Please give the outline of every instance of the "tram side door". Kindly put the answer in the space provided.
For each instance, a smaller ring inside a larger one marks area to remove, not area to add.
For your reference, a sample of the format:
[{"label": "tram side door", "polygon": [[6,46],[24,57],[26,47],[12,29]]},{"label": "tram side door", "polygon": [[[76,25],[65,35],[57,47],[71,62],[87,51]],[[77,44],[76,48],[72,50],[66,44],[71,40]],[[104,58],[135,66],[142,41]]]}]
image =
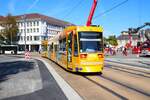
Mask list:
[{"label": "tram side door", "polygon": [[72,40],[73,32],[71,32],[68,37],[68,42],[67,40],[68,44],[67,57],[67,68],[71,69],[72,67]]}]

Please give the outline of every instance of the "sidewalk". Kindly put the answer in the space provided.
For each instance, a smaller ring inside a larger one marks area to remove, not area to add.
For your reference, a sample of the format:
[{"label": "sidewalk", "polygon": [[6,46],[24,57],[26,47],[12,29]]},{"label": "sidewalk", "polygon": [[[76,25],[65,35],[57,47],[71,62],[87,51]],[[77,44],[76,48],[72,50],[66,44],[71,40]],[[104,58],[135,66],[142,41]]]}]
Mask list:
[{"label": "sidewalk", "polygon": [[[12,81],[12,83],[8,82],[11,84],[17,84],[17,86],[21,86],[20,87],[9,91],[7,92],[11,93],[17,89],[18,90],[19,88],[22,93],[23,91],[22,96],[17,92],[15,92],[14,96],[6,96],[2,99],[5,100],[41,100],[82,100],[82,99],[76,91],[53,69],[52,65],[48,63],[42,58],[41,57],[39,53],[33,52],[35,53],[31,53],[31,59],[27,60],[24,59],[24,55],[9,55],[10,58],[11,56],[13,60],[13,57],[18,59],[17,61],[20,59],[27,64],[32,61],[34,61],[34,65],[36,65],[38,66],[32,69],[32,70],[28,72],[29,71],[24,72],[24,74],[23,76],[19,78],[14,78],[16,79],[14,82],[13,80],[15,79],[11,78],[10,78]],[[29,93],[24,93],[24,90],[28,91],[28,88],[24,87],[22,87],[23,85],[21,84],[26,84],[23,81],[23,77],[25,76],[29,76],[28,77],[24,79],[29,80],[30,84],[26,85],[29,86],[30,86],[33,91],[36,87],[31,84],[32,81],[32,83],[37,80],[41,80],[41,88],[36,90]],[[30,72],[33,71],[36,69],[37,69],[40,71],[38,72],[39,76],[40,77],[32,78],[33,76],[37,76],[35,72]],[[23,64],[18,64],[17,66],[22,68],[25,65]],[[13,74],[13,76],[16,75],[21,75],[19,74]],[[26,74],[27,72],[29,73],[29,72],[33,74]],[[17,82],[17,80],[22,80],[22,81]],[[1,89],[0,87],[0,91],[3,92]],[[8,65],[11,66],[13,69],[12,65]],[[22,88],[26,88],[23,90],[22,89]],[[12,85],[13,88],[14,85]],[[22,82],[23,82],[23,83],[19,83]],[[27,65],[26,67],[28,67]],[[18,83],[15,83],[16,82]]]}]

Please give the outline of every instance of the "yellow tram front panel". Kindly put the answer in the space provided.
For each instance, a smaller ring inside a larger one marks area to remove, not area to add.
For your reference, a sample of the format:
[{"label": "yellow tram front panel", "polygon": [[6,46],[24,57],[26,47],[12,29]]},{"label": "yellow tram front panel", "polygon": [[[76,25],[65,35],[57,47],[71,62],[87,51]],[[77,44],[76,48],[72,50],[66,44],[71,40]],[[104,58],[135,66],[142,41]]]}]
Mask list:
[{"label": "yellow tram front panel", "polygon": [[104,64],[104,60],[103,53],[91,53],[93,54],[88,53],[86,54],[85,52],[84,54],[80,54],[80,61],[78,67],[79,65],[79,69],[83,69],[78,71],[82,72],[102,72]]},{"label": "yellow tram front panel", "polygon": [[[74,64],[73,68],[74,70],[72,71],[83,72],[102,72],[104,64],[104,56],[103,51],[103,47],[102,45],[101,51],[97,52],[79,52],[81,51],[80,48],[81,50],[81,45],[80,40],[79,43],[79,47],[78,45],[79,51],[78,49],[79,53],[78,57],[74,57],[73,60],[74,58]],[[99,32],[99,34],[102,34],[103,30],[101,27],[85,26],[79,26],[77,29],[77,33],[81,32]],[[101,36],[101,41],[103,46],[103,41]],[[89,43],[89,45],[94,45],[91,43]],[[78,38],[79,38],[79,34],[77,34],[78,36]],[[77,39],[79,40],[81,39],[79,39]]]}]

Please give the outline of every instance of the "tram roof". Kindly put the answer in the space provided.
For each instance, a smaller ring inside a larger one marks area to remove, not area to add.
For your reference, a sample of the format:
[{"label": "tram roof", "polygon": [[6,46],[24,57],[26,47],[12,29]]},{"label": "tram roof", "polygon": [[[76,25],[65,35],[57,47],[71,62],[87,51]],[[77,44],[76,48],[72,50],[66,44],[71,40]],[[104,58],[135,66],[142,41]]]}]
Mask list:
[{"label": "tram roof", "polygon": [[70,26],[64,29],[64,33],[69,32],[73,31],[71,30],[84,31],[92,31],[99,32],[103,32],[103,28],[100,26]]},{"label": "tram roof", "polygon": [[86,31],[99,32],[103,32],[103,28],[100,26],[70,26],[66,28],[65,27],[64,31],[55,36],[56,41],[59,37],[59,40],[61,38],[63,38],[67,35],[65,34],[69,34],[71,32],[77,30],[75,31],[81,32],[85,31],[86,33]]}]

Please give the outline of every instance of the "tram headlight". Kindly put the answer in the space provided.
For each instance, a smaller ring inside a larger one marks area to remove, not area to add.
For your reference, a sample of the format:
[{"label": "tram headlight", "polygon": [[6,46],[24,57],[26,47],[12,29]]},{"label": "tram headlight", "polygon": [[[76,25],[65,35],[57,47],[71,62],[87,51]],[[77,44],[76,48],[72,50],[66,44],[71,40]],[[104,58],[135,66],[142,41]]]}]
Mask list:
[{"label": "tram headlight", "polygon": [[104,58],[103,54],[98,54],[99,59],[100,58]]},{"label": "tram headlight", "polygon": [[87,54],[80,54],[80,58],[87,58]]}]

